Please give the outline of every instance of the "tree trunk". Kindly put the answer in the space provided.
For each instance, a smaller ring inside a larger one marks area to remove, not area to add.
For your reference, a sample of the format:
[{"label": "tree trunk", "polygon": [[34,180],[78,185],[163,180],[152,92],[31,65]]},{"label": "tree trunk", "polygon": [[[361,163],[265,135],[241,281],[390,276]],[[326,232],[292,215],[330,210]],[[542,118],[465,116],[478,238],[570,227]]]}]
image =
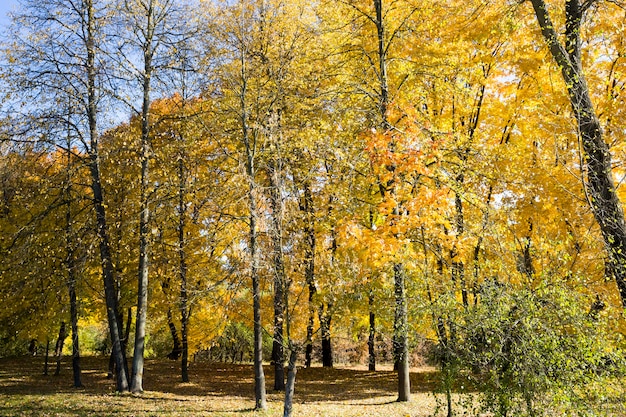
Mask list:
[{"label": "tree trunk", "polygon": [[310,182],[306,181],[304,185],[304,196],[301,208],[305,213],[305,219],[304,234],[306,242],[305,249],[305,279],[308,289],[308,314],[305,355],[305,367],[310,368],[312,361],[314,320],[315,312],[315,307],[314,300],[317,289],[315,279],[315,259],[316,241],[314,225],[315,223],[313,201],[311,190]]},{"label": "tree trunk", "polygon": [[60,327],[58,337],[55,348],[56,364],[55,376],[59,376],[60,374],[61,362],[64,344],[65,339],[67,335],[66,334],[66,325],[64,321],[62,321]]},{"label": "tree trunk", "polygon": [[[116,314],[118,326],[121,333],[123,330],[124,336],[120,341],[123,358],[123,364],[126,375],[129,375],[129,372],[127,358],[127,345],[129,340],[132,323],[132,307],[128,307],[127,312],[127,317],[125,327],[121,312],[118,310]],[[112,379],[116,374],[117,367],[113,350],[112,350],[110,355],[107,378]],[[117,301],[118,305],[120,300],[119,283],[118,281]]]},{"label": "tree trunk", "polygon": [[66,210],[66,237],[67,254],[65,262],[68,276],[68,287],[70,307],[70,318],[72,345],[72,364],[74,387],[78,388],[82,387],[81,377],[80,356],[78,326],[78,310],[76,288],[76,267],[74,253],[74,239],[72,227],[71,192],[72,185],[71,170],[71,146],[70,135],[68,132],[67,155],[67,186],[65,198]]},{"label": "tree trunk", "polygon": [[97,76],[96,57],[94,3],[90,0],[86,2],[87,9],[86,29],[87,65],[86,63],[88,96],[87,100],[87,114],[89,125],[90,144],[89,155],[89,166],[91,177],[91,186],[96,217],[97,232],[99,239],[99,245],[109,331],[112,345],[112,354],[118,370],[117,374],[116,389],[120,392],[128,391],[128,378],[125,368],[125,362],[120,339],[120,331],[117,318],[117,300],[114,273],[102,187],[100,172],[100,160],[98,146],[97,113],[97,93],[96,80]]},{"label": "tree trunk", "polygon": [[443,377],[447,406],[447,417],[452,417],[453,413],[451,394],[452,376],[450,368],[451,356],[451,346],[450,346],[443,318],[441,316],[437,318],[437,334],[439,346],[439,351],[440,355],[439,360]]},{"label": "tree trunk", "polygon": [[375,347],[376,331],[376,327],[375,312],[373,311],[374,303],[374,295],[372,290],[370,289],[368,296],[369,318],[369,326],[368,349],[368,367],[369,371],[376,371],[376,352]]},{"label": "tree trunk", "polygon": [[248,124],[246,100],[247,88],[247,78],[246,57],[242,50],[240,58],[241,62],[242,86],[240,98],[241,104],[242,138],[246,151],[246,168],[249,185],[248,195],[249,215],[249,235],[250,269],[252,285],[254,336],[254,357],[253,361],[255,378],[255,409],[264,411],[267,407],[266,396],[265,379],[263,367],[262,336],[263,329],[261,319],[261,299],[259,269],[259,260],[257,252],[258,237],[257,225],[258,217],[256,196],[257,192],[255,184],[256,170],[255,164],[256,150],[256,143],[250,136]]},{"label": "tree trunk", "polygon": [[285,278],[283,254],[282,223],[282,202],[280,180],[280,168],[279,161],[269,161],[268,174],[270,181],[270,201],[272,225],[272,229],[271,234],[273,249],[274,285],[274,331],[272,355],[275,371],[274,390],[281,391],[285,390],[284,371],[284,348],[283,341],[285,306]]},{"label": "tree trunk", "polygon": [[263,361],[262,352],[262,332],[260,294],[260,282],[258,271],[257,239],[256,222],[256,203],[253,186],[251,187],[250,194],[250,237],[251,273],[253,301],[254,337],[254,360],[255,382],[255,409],[264,410],[267,408],[266,401],[265,380],[262,361]]},{"label": "tree trunk", "polygon": [[405,288],[405,274],[403,265],[399,264],[394,264],[394,286],[395,304],[394,327],[394,337],[395,341],[394,352],[395,360],[398,365],[398,397],[397,401],[401,402],[410,400],[409,357],[408,350],[408,342],[407,338],[408,330],[407,310]]},{"label": "tree trunk", "polygon": [[[465,275],[465,266],[463,260],[457,260],[458,252],[455,244],[451,251],[451,257],[452,277],[453,283],[458,281],[461,289],[463,307],[468,308],[468,294]],[[464,232],[464,224],[463,203],[459,193],[455,193],[455,206],[456,212],[455,216],[456,230],[456,239],[459,240]],[[457,186],[461,187],[464,182],[464,176],[461,172],[456,178]]]},{"label": "tree trunk", "polygon": [[181,337],[182,338],[181,367],[181,377],[183,382],[189,382],[188,367],[188,322],[190,314],[187,283],[187,260],[185,235],[186,229],[186,206],[185,202],[186,188],[184,159],[182,154],[178,164],[179,186],[179,199],[178,203],[179,207],[178,240],[179,266],[180,286]]},{"label": "tree trunk", "polygon": [[[188,363],[188,320],[190,313],[189,309],[187,307],[187,303],[181,301],[181,310],[186,312],[181,313],[181,335],[182,341],[181,364],[181,376],[182,382],[189,382]],[[186,294],[185,297],[186,300]]]},{"label": "tree trunk", "polygon": [[168,325],[172,339],[173,345],[172,350],[167,356],[168,359],[173,360],[177,360],[181,357],[182,348],[181,344],[175,324],[173,321],[172,313],[170,308],[168,308],[167,313],[167,319]]},{"label": "tree trunk", "polygon": [[561,44],[557,31],[552,22],[544,0],[531,0],[532,5],[544,38],[554,59],[561,69],[562,76],[566,86],[572,109],[578,124],[578,134],[582,143],[585,156],[586,168],[585,186],[589,194],[592,211],[601,231],[608,255],[607,275],[615,279],[623,306],[626,308],[626,227],[622,205],[616,194],[616,189],[612,175],[612,165],[609,147],[603,137],[601,126],[592,102],[584,73],[582,69],[581,52],[580,28],[584,14],[594,2],[585,2],[581,4],[579,0],[565,0],[565,44]]},{"label": "tree trunk", "polygon": [[50,340],[51,339],[47,338],[45,354],[44,368],[43,375],[46,376],[49,374],[48,370],[49,358],[49,354]]},{"label": "tree trunk", "polygon": [[332,303],[327,303],[325,309],[323,304],[321,305],[319,311],[319,316],[322,344],[322,363],[323,367],[333,367],[333,359],[331,337]]},{"label": "tree trunk", "polygon": [[125,361],[120,340],[120,331],[117,320],[117,302],[114,273],[102,188],[98,144],[97,115],[98,111],[97,106],[98,102],[96,80],[97,76],[96,59],[95,27],[94,6],[92,0],[87,0],[85,5],[87,18],[85,24],[87,59],[86,67],[87,75],[87,116],[89,124],[90,145],[88,162],[91,176],[91,183],[92,195],[96,216],[96,220],[105,295],[108,322],[114,357],[118,370],[116,388],[119,392],[128,391],[128,379],[124,364]]},{"label": "tree trunk", "polygon": [[148,201],[149,169],[149,106],[150,102],[149,93],[150,75],[145,75],[144,80],[144,97],[142,118],[141,163],[141,173],[140,196],[141,203],[139,227],[139,255],[138,278],[138,292],[136,318],[134,350],[132,370],[131,391],[135,393],[143,392],[143,380],[144,358],[148,300],[148,272],[149,266],[148,243],[148,224],[150,215]]},{"label": "tree trunk", "polygon": [[124,354],[124,363],[127,364],[126,358],[127,356],[127,348],[130,337],[130,333],[132,325],[132,307],[128,307],[127,310],[126,324],[124,330],[124,337],[122,341],[122,350]]},{"label": "tree trunk", "polygon": [[79,342],[77,296],[76,297],[75,279],[73,276],[74,272],[71,272],[69,295],[70,297],[70,313],[72,337],[72,363],[74,387],[78,388],[82,387],[81,375]]},{"label": "tree trunk", "polygon": [[290,351],[287,380],[287,383],[285,391],[284,410],[283,417],[292,417],[293,405],[293,399],[295,388],[295,384],[297,369],[296,364],[299,351],[298,347],[290,346]]},{"label": "tree trunk", "polygon": [[256,139],[252,137],[248,123],[248,112],[246,100],[247,88],[247,66],[246,55],[242,49],[239,56],[241,73],[240,110],[242,141],[245,148],[245,162],[247,178],[249,185],[248,193],[249,225],[249,236],[250,272],[252,285],[254,338],[254,354],[253,363],[255,378],[255,409],[264,411],[267,407],[266,396],[265,379],[263,367],[262,336],[263,329],[261,319],[261,299],[259,269],[259,260],[257,252],[258,238],[257,223],[258,219],[257,192],[255,183],[256,171],[255,161],[256,153]]}]

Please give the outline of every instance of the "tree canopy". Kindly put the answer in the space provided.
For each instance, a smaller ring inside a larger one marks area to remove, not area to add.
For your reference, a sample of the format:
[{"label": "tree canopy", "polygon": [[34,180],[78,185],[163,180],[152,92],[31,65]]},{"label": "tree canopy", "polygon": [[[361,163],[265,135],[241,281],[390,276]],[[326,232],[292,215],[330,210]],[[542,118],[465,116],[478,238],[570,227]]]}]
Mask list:
[{"label": "tree canopy", "polygon": [[[172,0],[26,0],[15,13],[2,43],[0,149],[0,356],[23,352],[31,341],[52,341],[66,321],[72,325],[73,358],[80,358],[79,333],[93,331],[83,346],[100,346],[111,355],[117,390],[141,392],[144,354],[181,359],[181,378],[186,382],[189,357],[254,361],[256,408],[266,408],[263,360],[275,362],[275,389],[284,389],[283,364],[303,351],[306,367],[318,358],[325,367],[338,362],[394,363],[399,372],[398,401],[410,400],[409,365],[424,357],[439,364],[449,402],[450,383],[462,369],[482,375],[478,383],[499,416],[521,409],[533,416],[540,404],[539,392],[565,392],[616,364],[623,346],[626,276],[625,169],[626,6],[618,0],[513,1],[331,0],[322,2],[255,0],[185,2]],[[126,353],[134,355],[132,370],[126,363]],[[551,375],[551,369],[563,366],[563,374]]]}]

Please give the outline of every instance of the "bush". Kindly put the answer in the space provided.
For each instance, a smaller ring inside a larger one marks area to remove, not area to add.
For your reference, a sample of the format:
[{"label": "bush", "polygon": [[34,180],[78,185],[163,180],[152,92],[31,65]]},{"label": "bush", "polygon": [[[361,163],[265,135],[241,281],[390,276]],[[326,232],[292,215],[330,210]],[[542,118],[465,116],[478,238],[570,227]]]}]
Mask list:
[{"label": "bush", "polygon": [[477,413],[485,412],[498,416],[537,416],[553,414],[556,409],[565,414],[582,415],[593,414],[606,404],[592,399],[594,386],[600,388],[613,376],[617,375],[622,367],[622,356],[607,338],[606,323],[590,313],[590,301],[563,285],[547,283],[535,289],[517,288],[492,281],[482,285],[477,305],[470,306],[462,313],[456,312],[453,328],[454,339],[440,345],[439,357],[444,376],[454,380],[462,373],[469,374],[480,394]]}]

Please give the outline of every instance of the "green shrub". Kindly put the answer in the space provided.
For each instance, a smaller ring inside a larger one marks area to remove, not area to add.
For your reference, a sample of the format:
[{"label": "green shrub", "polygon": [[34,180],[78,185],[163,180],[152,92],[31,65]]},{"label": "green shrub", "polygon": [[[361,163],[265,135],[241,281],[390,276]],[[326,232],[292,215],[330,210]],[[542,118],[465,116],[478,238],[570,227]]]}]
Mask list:
[{"label": "green shrub", "polygon": [[616,400],[598,394],[620,374],[623,367],[623,356],[616,346],[603,316],[590,314],[591,301],[560,283],[546,282],[534,289],[518,288],[492,281],[483,284],[476,304],[469,306],[461,312],[455,311],[454,320],[448,323],[447,344],[440,343],[440,357],[445,383],[452,384],[452,380],[468,375],[479,392],[475,414],[486,413],[496,416],[540,416],[554,414],[557,409],[560,415],[605,415],[605,409],[615,405]]}]

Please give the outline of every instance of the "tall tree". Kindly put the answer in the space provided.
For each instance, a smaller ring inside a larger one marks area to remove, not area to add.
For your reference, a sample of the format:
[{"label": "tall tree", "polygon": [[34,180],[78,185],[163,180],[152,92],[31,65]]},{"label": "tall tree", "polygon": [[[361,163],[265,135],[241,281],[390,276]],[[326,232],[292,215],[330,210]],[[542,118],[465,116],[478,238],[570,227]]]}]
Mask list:
[{"label": "tall tree", "polygon": [[[141,135],[139,157],[141,166],[140,175],[139,257],[138,268],[138,289],[133,362],[131,384],[132,392],[143,392],[143,367],[145,344],[148,298],[149,249],[148,232],[150,214],[149,199],[150,193],[150,161],[152,154],[150,139],[151,122],[150,117],[151,94],[153,89],[153,77],[156,70],[163,65],[163,59],[158,55],[161,49],[174,43],[174,31],[170,22],[176,18],[172,14],[174,0],[122,0],[122,21],[130,30],[129,36],[125,36],[123,46],[128,45],[133,46],[129,52],[121,47],[126,68],[135,69],[130,74],[136,78],[141,90],[141,106],[137,113],[141,115]],[[135,68],[133,64],[133,52],[141,55],[141,64]]]},{"label": "tall tree", "polygon": [[583,66],[581,34],[583,20],[593,6],[602,3],[598,0],[581,1],[577,0],[566,0],[563,10],[564,16],[564,39],[561,40],[545,0],[530,0],[543,37],[553,58],[560,69],[573,113],[578,125],[578,133],[585,156],[585,187],[588,191],[592,211],[601,231],[608,255],[607,274],[615,279],[623,306],[626,308],[626,225],[622,204],[617,195],[612,172],[611,154],[592,100]]},{"label": "tall tree", "polygon": [[33,106],[20,101],[16,103],[17,112],[31,113],[27,120],[65,120],[59,112],[62,107],[57,105],[70,101],[82,107],[75,112],[78,116],[71,125],[79,141],[91,176],[89,197],[93,203],[99,246],[109,331],[113,347],[113,354],[117,367],[117,391],[128,391],[128,379],[125,370],[125,358],[121,342],[121,330],[118,325],[115,280],[100,165],[99,141],[100,137],[99,122],[103,112],[104,86],[104,76],[107,61],[104,55],[107,38],[106,30],[109,15],[109,2],[97,0],[67,1],[46,0],[25,2],[23,12],[15,17],[16,35],[7,54],[18,63],[9,75],[15,82],[15,86],[21,86],[41,106],[36,113]]},{"label": "tall tree", "polygon": [[223,69],[221,81],[225,88],[225,101],[220,104],[232,122],[232,127],[226,128],[234,134],[241,149],[241,163],[246,184],[247,219],[248,223],[247,249],[249,262],[249,273],[251,282],[253,313],[253,355],[255,402],[255,409],[267,409],[265,378],[263,367],[263,327],[261,319],[261,287],[259,237],[259,223],[260,217],[259,200],[261,189],[258,184],[259,178],[259,149],[262,145],[261,130],[263,119],[259,112],[267,108],[262,96],[259,92],[259,41],[258,37],[260,16],[262,4],[254,2],[241,1],[229,7],[219,7],[220,20],[213,23],[219,42],[223,47],[223,51],[231,66]]}]

